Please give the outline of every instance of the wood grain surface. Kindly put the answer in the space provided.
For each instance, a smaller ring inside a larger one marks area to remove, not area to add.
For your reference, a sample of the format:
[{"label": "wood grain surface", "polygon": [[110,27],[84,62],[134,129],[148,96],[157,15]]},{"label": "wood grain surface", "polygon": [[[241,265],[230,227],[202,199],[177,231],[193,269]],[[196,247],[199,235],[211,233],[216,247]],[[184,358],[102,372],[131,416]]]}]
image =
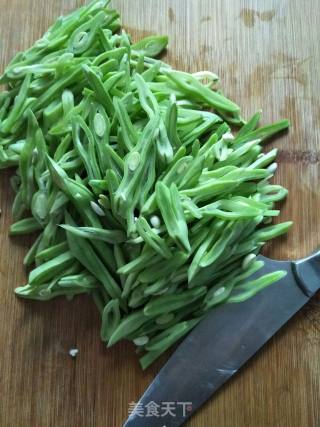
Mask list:
[{"label": "wood grain surface", "polygon": [[[264,123],[281,118],[291,118],[292,127],[289,133],[271,144],[280,148],[277,181],[290,189],[289,199],[282,206],[281,220],[293,219],[295,224],[288,237],[272,243],[265,252],[270,256],[285,259],[302,257],[317,247],[320,241],[320,165],[320,83],[319,76],[320,54],[320,0],[114,0],[113,5],[121,10],[124,26],[135,39],[150,33],[168,34],[171,38],[166,60],[174,66],[187,71],[210,69],[220,75],[224,92],[242,106],[245,118],[262,107]],[[17,300],[12,289],[26,281],[22,260],[31,239],[8,238],[7,232],[11,219],[12,192],[9,187],[10,172],[1,173],[1,185],[0,310],[0,427],[120,427],[127,416],[130,402],[136,401],[163,364],[165,357],[146,372],[142,372],[132,346],[123,343],[108,351],[99,340],[99,317],[89,297],[78,297],[72,303],[59,299],[47,304]],[[320,299],[316,297],[252,360],[189,423],[189,427],[320,427]],[[82,0],[0,0],[0,57],[2,69],[14,53],[27,47],[39,37],[56,17],[82,4]],[[76,360],[71,359],[67,352],[73,347],[80,349]]]}]

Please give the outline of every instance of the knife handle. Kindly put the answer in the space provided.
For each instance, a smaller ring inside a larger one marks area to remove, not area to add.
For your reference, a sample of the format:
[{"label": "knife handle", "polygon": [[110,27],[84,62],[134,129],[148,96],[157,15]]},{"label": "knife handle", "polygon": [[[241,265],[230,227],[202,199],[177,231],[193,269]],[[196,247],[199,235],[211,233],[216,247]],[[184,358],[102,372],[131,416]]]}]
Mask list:
[{"label": "knife handle", "polygon": [[300,286],[302,290],[308,297],[312,297],[320,288],[320,249],[317,252],[307,257],[297,261],[293,261],[293,271]]}]

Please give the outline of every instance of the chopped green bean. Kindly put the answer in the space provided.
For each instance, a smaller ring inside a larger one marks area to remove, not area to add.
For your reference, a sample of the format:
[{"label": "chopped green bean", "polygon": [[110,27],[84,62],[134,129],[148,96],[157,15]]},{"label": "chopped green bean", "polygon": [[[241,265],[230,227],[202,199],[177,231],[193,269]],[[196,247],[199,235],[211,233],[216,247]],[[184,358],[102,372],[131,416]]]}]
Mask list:
[{"label": "chopped green bean", "polygon": [[207,313],[218,305],[244,301],[283,277],[283,271],[252,277],[264,264],[256,257],[265,243],[289,230],[291,222],[268,224],[280,213],[277,203],[287,196],[287,190],[271,181],[277,169],[277,149],[263,153],[263,142],[289,127],[288,119],[260,127],[261,110],[245,121],[237,104],[226,97],[218,87],[219,77],[210,71],[189,73],[176,70],[157,58],[168,45],[168,37],[152,35],[134,43],[124,30],[120,31],[119,12],[109,7],[110,0],[94,0],[65,17],[60,17],[32,47],[16,55],[6,68],[0,80],[7,87],[0,94],[0,169],[14,167],[17,173],[10,179],[15,196],[12,208],[14,223],[10,228],[11,236],[40,232],[24,258],[24,264],[30,268],[29,282],[15,290],[20,297],[45,301],[61,296],[71,299],[76,295],[87,294],[93,299],[101,316],[101,338],[109,347],[122,339],[131,340],[144,355],[139,361],[145,369],[168,348],[190,331]]}]

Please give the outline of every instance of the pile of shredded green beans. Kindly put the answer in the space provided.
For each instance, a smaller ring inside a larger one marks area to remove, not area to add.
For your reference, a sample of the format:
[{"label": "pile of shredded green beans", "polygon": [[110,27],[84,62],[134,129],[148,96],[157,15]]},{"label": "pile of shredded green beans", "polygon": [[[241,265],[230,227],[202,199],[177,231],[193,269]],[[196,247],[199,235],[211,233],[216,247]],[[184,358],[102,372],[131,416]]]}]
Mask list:
[{"label": "pile of shredded green beans", "polygon": [[33,47],[15,56],[0,79],[7,89],[0,94],[0,168],[15,167],[17,171],[10,181],[16,194],[12,210],[14,221],[10,231],[12,236],[39,232],[24,261],[30,272],[27,285],[17,288],[15,293],[21,297],[45,301],[61,295],[70,298],[83,293],[91,295],[102,316],[101,339],[110,346],[123,339],[133,341],[142,353],[141,364],[145,369],[162,353],[185,335],[217,304],[242,302],[286,274],[280,271],[253,280],[250,276],[262,267],[263,262],[254,258],[267,241],[286,232],[292,223],[268,224],[279,212],[273,204],[286,197],[287,189],[270,183],[276,169],[276,149],[262,153],[262,142],[288,127],[289,123],[285,120],[259,128],[260,112],[246,122],[241,117],[239,107],[217,90],[218,76],[208,71],[191,74],[174,70],[162,61],[155,59],[167,46],[167,37],[151,36],[133,44],[128,34],[120,29],[119,12],[108,7],[109,2],[99,0],[60,18]]}]

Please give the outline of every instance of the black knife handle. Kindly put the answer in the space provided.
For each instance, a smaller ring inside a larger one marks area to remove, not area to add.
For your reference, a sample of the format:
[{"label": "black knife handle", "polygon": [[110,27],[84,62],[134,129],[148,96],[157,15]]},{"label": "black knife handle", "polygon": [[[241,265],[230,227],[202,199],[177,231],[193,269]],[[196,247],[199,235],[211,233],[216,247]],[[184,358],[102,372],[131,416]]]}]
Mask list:
[{"label": "black knife handle", "polygon": [[320,249],[317,252],[307,257],[297,261],[293,261],[293,271],[300,286],[302,290],[308,297],[312,297],[320,288]]}]

